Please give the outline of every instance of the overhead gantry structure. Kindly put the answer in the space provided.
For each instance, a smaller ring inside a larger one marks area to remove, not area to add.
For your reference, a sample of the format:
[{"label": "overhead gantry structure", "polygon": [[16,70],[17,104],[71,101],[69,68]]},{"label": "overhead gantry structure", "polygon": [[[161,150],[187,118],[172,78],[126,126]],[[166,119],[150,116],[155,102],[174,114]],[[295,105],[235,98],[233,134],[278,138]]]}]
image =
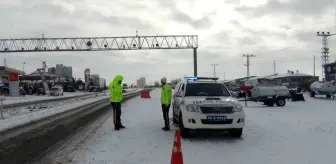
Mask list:
[{"label": "overhead gantry structure", "polygon": [[67,52],[76,51],[103,51],[126,50],[147,50],[170,49],[193,49],[194,76],[197,76],[197,59],[198,37],[197,35],[172,35],[150,36],[139,36],[138,34],[134,36],[110,37],[77,37],[55,38],[45,38],[43,34],[41,38],[30,38],[8,39],[0,39],[0,53],[27,52],[56,52],[69,51]]}]

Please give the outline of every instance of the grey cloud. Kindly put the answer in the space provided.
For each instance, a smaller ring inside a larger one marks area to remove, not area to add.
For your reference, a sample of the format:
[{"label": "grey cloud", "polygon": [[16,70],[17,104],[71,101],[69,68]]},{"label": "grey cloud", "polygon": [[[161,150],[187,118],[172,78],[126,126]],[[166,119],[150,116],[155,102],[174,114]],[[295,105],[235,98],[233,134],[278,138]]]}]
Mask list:
[{"label": "grey cloud", "polygon": [[224,3],[226,4],[230,4],[239,5],[240,4],[240,0],[225,0]]},{"label": "grey cloud", "polygon": [[242,37],[244,38],[239,38],[238,43],[240,45],[256,45],[257,43],[255,38],[249,37]]},{"label": "grey cloud", "polygon": [[316,42],[321,40],[322,39],[316,36],[316,32],[314,31],[299,31],[297,32],[293,35],[301,41],[304,42],[316,43]]},{"label": "grey cloud", "polygon": [[213,45],[209,45],[205,44],[205,47],[209,49],[231,49],[232,47],[232,43],[234,40],[234,39],[231,34],[231,31],[225,30],[223,30],[209,37],[209,39],[214,40],[215,40],[217,44]]},{"label": "grey cloud", "polygon": [[[54,4],[48,4],[44,3],[40,4],[31,5],[23,6],[1,6],[0,15],[11,15],[8,17],[0,17],[1,25],[0,37],[9,37],[7,32],[11,31],[15,32],[10,37],[13,37],[13,35],[23,37],[39,37],[43,31],[47,36],[55,36],[59,37],[63,36],[83,36],[83,33],[88,33],[85,26],[96,25],[103,24],[111,26],[120,25],[140,30],[142,29],[156,31],[152,25],[145,21],[134,18],[113,16],[105,16],[98,12],[90,12],[84,9],[78,10],[73,11],[75,12],[70,12],[61,6]],[[18,25],[18,21],[20,24],[24,24],[24,26]]]},{"label": "grey cloud", "polygon": [[239,21],[235,20],[230,20],[229,23],[230,24],[240,27],[241,27],[241,25]]},{"label": "grey cloud", "polygon": [[291,30],[292,28],[288,25],[281,25],[280,27],[287,30]]},{"label": "grey cloud", "polygon": [[239,21],[235,20],[231,20],[229,23],[240,29],[244,32],[248,34],[249,35],[254,35],[256,37],[262,37],[275,36],[285,38],[283,37],[288,37],[288,34],[287,33],[279,32],[273,32],[267,31],[255,30],[242,25]]},{"label": "grey cloud", "polygon": [[296,16],[295,14],[306,16],[312,16],[316,17],[324,13],[330,9],[333,9],[335,4],[334,0],[318,0],[320,1],[314,0],[293,0],[289,2],[281,2],[278,0],[270,0],[264,5],[263,5],[256,7],[249,7],[244,5],[242,6],[236,7],[235,11],[242,13],[247,16],[257,17],[266,16],[264,15],[274,14],[287,15]]},{"label": "grey cloud", "polygon": [[262,38],[260,34],[263,32],[261,32],[252,30],[241,25],[239,21],[235,20],[231,20],[229,23],[233,25],[237,28],[241,29],[243,32],[247,33],[245,37],[237,37],[231,34],[231,32],[227,30],[224,30],[216,34],[215,35],[216,40],[218,40],[218,42],[222,42],[225,43],[223,47],[222,45],[222,48],[227,48],[231,47],[232,49],[232,44],[243,45],[256,45],[256,44],[261,42]]},{"label": "grey cloud", "polygon": [[156,2],[159,6],[167,9],[168,11],[169,9],[169,18],[170,18],[180,23],[187,24],[188,24],[195,28],[196,29],[203,29],[210,28],[213,24],[212,20],[209,18],[213,15],[217,13],[213,12],[206,15],[199,19],[195,19],[191,16],[178,9],[176,6],[176,1],[174,0],[167,1],[163,0],[160,0]]},{"label": "grey cloud", "polygon": [[201,19],[194,19],[190,16],[189,15],[184,13],[181,11],[175,11],[171,13],[171,18],[178,22],[183,23],[189,24],[195,28],[198,29],[202,29],[209,28],[211,27],[213,23],[209,17],[212,15],[210,14],[207,16],[202,17]]}]

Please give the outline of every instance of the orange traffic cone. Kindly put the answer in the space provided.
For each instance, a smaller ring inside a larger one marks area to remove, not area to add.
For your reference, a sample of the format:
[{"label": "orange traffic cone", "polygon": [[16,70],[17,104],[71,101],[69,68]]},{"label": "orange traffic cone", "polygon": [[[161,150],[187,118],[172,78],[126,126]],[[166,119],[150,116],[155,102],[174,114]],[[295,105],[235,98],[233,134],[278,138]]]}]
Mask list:
[{"label": "orange traffic cone", "polygon": [[183,164],[183,158],[182,154],[181,143],[180,130],[178,129],[176,129],[174,139],[172,154],[171,159],[171,164]]}]

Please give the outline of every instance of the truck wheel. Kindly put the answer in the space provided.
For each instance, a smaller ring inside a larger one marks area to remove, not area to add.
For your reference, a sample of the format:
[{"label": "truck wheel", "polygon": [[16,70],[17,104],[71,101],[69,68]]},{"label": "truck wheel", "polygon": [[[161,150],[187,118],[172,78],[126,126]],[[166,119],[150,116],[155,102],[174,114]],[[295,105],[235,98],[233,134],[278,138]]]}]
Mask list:
[{"label": "truck wheel", "polygon": [[330,99],[331,97],[330,93],[329,95],[328,93],[326,96],[327,99]]},{"label": "truck wheel", "polygon": [[5,96],[9,96],[9,90],[4,89],[1,93],[1,95]]},{"label": "truck wheel", "polygon": [[229,132],[229,135],[236,138],[240,138],[242,136],[243,132],[243,128],[241,128],[239,129],[230,130]]},{"label": "truck wheel", "polygon": [[180,134],[182,138],[188,138],[190,136],[189,132],[190,134],[190,130],[184,127],[183,122],[182,114],[180,113],[179,117],[179,121],[177,122],[179,122]]},{"label": "truck wheel", "polygon": [[276,101],[276,105],[279,106],[285,106],[286,102],[286,100],[284,99],[277,99]]},{"label": "truck wheel", "polygon": [[31,95],[33,95],[33,89],[31,88],[28,89],[28,94]]},{"label": "truck wheel", "polygon": [[310,97],[315,97],[315,92],[313,91],[310,92]]},{"label": "truck wheel", "polygon": [[266,103],[266,105],[270,107],[274,106],[275,102],[274,100],[268,100]]}]

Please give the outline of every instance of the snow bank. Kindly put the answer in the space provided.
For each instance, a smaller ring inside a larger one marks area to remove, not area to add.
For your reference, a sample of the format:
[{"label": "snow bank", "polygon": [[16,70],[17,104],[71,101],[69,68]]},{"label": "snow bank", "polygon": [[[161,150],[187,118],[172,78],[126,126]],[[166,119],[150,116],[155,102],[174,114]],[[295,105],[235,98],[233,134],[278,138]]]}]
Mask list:
[{"label": "snow bank", "polygon": [[[60,96],[46,96],[40,95],[42,96],[30,95],[24,95],[26,96],[16,97],[5,97],[6,101],[5,99],[3,102],[4,105],[9,104],[23,103],[28,102],[43,100],[50,100],[60,98]],[[71,97],[75,96],[84,95],[94,94],[94,92],[64,92],[64,95],[61,97]],[[130,89],[126,89],[126,93],[136,91],[141,89],[135,88],[128,88]]]},{"label": "snow bank", "polygon": [[46,96],[40,95],[42,96],[29,95],[18,97],[5,97],[6,100],[3,101],[3,104],[11,104],[22,103],[34,101],[43,100],[49,100],[56,99],[62,97],[71,97],[81,95],[85,95],[94,94],[91,92],[64,92],[64,95],[62,96]]}]

